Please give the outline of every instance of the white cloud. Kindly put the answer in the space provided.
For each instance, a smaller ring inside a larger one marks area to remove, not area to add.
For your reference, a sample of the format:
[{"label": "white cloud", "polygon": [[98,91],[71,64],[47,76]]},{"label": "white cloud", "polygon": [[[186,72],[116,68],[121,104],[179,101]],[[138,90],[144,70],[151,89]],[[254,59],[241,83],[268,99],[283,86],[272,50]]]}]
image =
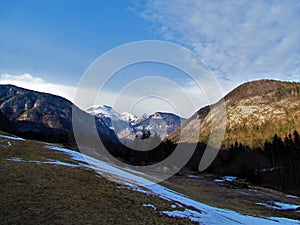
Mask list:
[{"label": "white cloud", "polygon": [[[187,88],[181,86],[175,82],[160,76],[150,76],[144,78],[138,79],[130,83],[126,86],[118,93],[116,93],[114,101],[114,108],[120,112],[125,111],[131,111],[138,114],[147,113],[153,113],[157,111],[173,112],[178,115],[183,115],[181,116],[187,117],[194,113],[198,108],[194,107],[200,102],[194,102],[195,98],[192,98],[192,95],[188,92]],[[199,88],[198,91],[199,94]]]},{"label": "white cloud", "polygon": [[49,83],[38,77],[35,77],[28,73],[25,73],[20,75],[2,74],[1,75],[0,83],[3,84],[10,84],[14,85],[28,89],[52,94],[61,96],[73,102],[76,92],[76,87],[66,85]]},{"label": "white cloud", "polygon": [[199,0],[195,1],[188,1],[174,0],[168,1],[148,0],[143,9],[137,9],[142,17],[151,23],[154,31],[168,40],[176,42],[194,50],[203,59],[216,75],[225,92],[227,92],[240,83],[251,80],[263,78],[269,78],[300,81],[300,31],[299,27],[300,15],[300,1],[203,1]]},{"label": "white cloud", "polygon": [[29,73],[25,73],[23,74],[18,76],[8,75],[10,74],[5,74],[1,75],[1,80],[11,80],[13,82],[27,82],[40,83],[44,83],[44,80],[43,79],[38,77],[34,77],[30,74]]},{"label": "white cloud", "polygon": [[[129,111],[141,116],[144,112],[150,114],[159,111],[173,112],[184,117],[190,117],[198,108],[199,104],[202,105],[207,104],[206,100],[195,86],[190,85],[189,87],[180,87],[173,82],[164,78],[158,77],[148,77],[144,79],[140,79],[133,82],[119,92],[114,92],[107,90],[101,92],[88,89],[78,91],[77,87],[59,84],[55,84],[47,82],[40,78],[27,73],[20,75],[2,74],[1,77],[0,84],[10,84],[36,91],[54,94],[61,96],[75,103],[75,104],[83,109],[95,104],[104,104],[113,106],[118,112]],[[74,97],[78,94],[76,98]]]}]

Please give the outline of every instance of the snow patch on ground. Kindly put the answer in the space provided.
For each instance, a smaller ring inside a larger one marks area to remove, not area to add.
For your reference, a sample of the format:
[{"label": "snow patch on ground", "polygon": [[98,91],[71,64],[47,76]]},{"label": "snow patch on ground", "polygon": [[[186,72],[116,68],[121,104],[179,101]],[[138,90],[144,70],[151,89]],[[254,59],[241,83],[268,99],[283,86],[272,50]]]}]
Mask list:
[{"label": "snow patch on ground", "polygon": [[157,209],[154,205],[150,204],[144,204],[141,206],[151,208],[156,211]]},{"label": "snow patch on ground", "polygon": [[230,182],[234,182],[237,178],[238,177],[232,176],[224,176],[223,179]]},{"label": "snow patch on ground", "polygon": [[188,178],[196,179],[200,177],[201,176],[191,175],[187,175]]},{"label": "snow patch on ground", "polygon": [[5,141],[0,141],[0,146],[5,148],[8,147],[12,146],[11,142],[9,141],[3,142]]},{"label": "snow patch on ground", "polygon": [[284,203],[278,202],[273,202],[271,201],[267,203],[256,203],[256,204],[264,206],[271,209],[286,211],[292,210],[292,211],[296,210],[300,210],[300,206],[298,205]]},{"label": "snow patch on ground", "polygon": [[172,204],[171,207],[172,208],[174,209],[178,207],[174,204]]},{"label": "snow patch on ground", "polygon": [[194,222],[199,222],[201,219],[202,214],[196,211],[188,209],[183,210],[185,211],[177,211],[179,210],[173,211],[163,211],[160,213],[166,215],[170,217],[181,218],[186,218]]},{"label": "snow patch on ground", "polygon": [[[164,187],[158,184],[153,184],[153,182],[143,176],[125,168],[120,168],[116,166],[70,150],[53,146],[44,146],[47,148],[63,152],[71,156],[75,160],[82,162],[84,161],[90,164],[88,167],[93,169],[100,174],[104,174],[107,178],[109,173],[111,179],[124,185],[128,185],[132,189],[146,194],[159,196],[161,198],[189,208],[182,211],[163,211],[162,213],[169,216],[175,216],[185,218],[187,218],[200,224],[221,224],[225,225],[242,224],[262,224],[266,225],[281,224],[299,224],[299,221],[293,220],[292,219],[273,217],[265,218],[243,215],[231,210],[218,208],[203,204],[175,191]],[[193,207],[193,210],[189,209]]]},{"label": "snow patch on ground", "polygon": [[124,186],[117,185],[116,188],[121,189],[126,188],[128,187]]},{"label": "snow patch on ground", "polygon": [[72,157],[72,159],[77,161],[82,162],[88,163],[87,167],[94,169],[95,171],[101,175],[106,175],[104,176],[116,182],[120,183],[124,185],[133,186],[146,186],[152,184],[153,184],[153,182],[144,178],[143,178],[141,173],[138,173],[127,168],[123,168],[113,165],[112,165],[107,162],[101,161],[86,155],[67,149],[55,146],[45,146],[45,149],[46,148],[66,153]]},{"label": "snow patch on ground", "polygon": [[220,179],[215,179],[214,182],[221,183],[223,183],[225,181]]},{"label": "snow patch on ground", "polygon": [[298,196],[290,195],[286,195],[286,197],[291,198],[298,199],[299,197]]},{"label": "snow patch on ground", "polygon": [[25,141],[25,139],[18,137],[9,136],[5,135],[0,135],[0,138],[4,138],[8,139],[21,141]]},{"label": "snow patch on ground", "polygon": [[225,176],[223,177],[221,178],[223,179],[215,179],[214,182],[221,183],[226,182],[224,181],[232,182],[236,181],[238,178],[239,177],[231,176]]},{"label": "snow patch on ground", "polygon": [[24,161],[20,158],[16,157],[10,157],[12,158],[8,158],[7,160],[15,162],[20,162]]},{"label": "snow patch on ground", "polygon": [[73,167],[73,168],[77,167],[82,168],[87,166],[83,164],[76,165],[78,164],[76,164],[69,163],[58,161],[59,160],[53,161],[46,161],[30,160],[25,160],[18,157],[12,157],[7,159],[8,161],[19,162],[35,163],[38,164],[47,164],[63,166]]}]

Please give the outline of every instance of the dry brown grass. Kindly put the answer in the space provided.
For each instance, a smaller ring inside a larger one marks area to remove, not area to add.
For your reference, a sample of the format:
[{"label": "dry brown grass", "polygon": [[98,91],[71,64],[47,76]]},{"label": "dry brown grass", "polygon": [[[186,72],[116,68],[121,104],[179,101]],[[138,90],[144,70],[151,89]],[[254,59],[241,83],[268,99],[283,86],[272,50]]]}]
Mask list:
[{"label": "dry brown grass", "polygon": [[300,220],[300,213],[293,211],[279,211],[267,208],[256,203],[260,202],[264,203],[268,201],[281,202],[298,205],[300,205],[300,199],[288,198],[284,193],[265,188],[253,186],[249,189],[243,188],[236,188],[233,186],[214,182],[217,176],[209,174],[202,174],[198,179],[192,179],[182,176],[176,176],[163,183],[163,185],[171,189],[187,195],[196,200],[202,203],[216,207],[229,209],[247,215],[265,217],[282,217]]},{"label": "dry brown grass", "polygon": [[[37,160],[42,161],[49,160],[58,160],[71,163],[75,162],[69,157],[62,153],[43,148],[43,144],[31,141],[11,141],[12,147],[0,147],[0,224],[195,224],[186,219],[170,218],[159,213],[161,210],[172,210],[170,206],[172,203],[163,200],[155,196],[147,195],[130,190],[117,188],[117,184],[101,177],[92,170],[54,165],[41,164],[26,162],[15,162],[7,160],[8,158],[17,157],[28,160]],[[150,208],[142,207],[146,202],[157,206],[157,212]]]}]

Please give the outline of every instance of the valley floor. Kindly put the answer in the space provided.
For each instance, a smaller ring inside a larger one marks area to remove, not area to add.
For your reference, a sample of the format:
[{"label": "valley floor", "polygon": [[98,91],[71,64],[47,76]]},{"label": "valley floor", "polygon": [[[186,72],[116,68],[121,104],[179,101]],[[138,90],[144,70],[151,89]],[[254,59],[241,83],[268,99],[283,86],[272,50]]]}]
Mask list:
[{"label": "valley floor", "polygon": [[[161,184],[149,184],[148,180],[104,162],[83,156],[79,153],[50,144],[20,139],[2,134],[0,138],[0,224],[7,224],[299,224],[300,216],[299,208],[300,204],[300,199],[295,196],[288,196],[282,193],[256,187],[248,189],[231,188],[225,185],[225,181],[214,176],[205,174],[198,176],[176,176]],[[104,178],[104,173],[109,175],[111,179]]]},{"label": "valley floor", "polygon": [[197,175],[175,176],[171,178],[163,183],[164,186],[184,194],[197,201],[215,207],[229,209],[244,214],[263,217],[281,217],[295,219],[300,219],[300,198],[296,196],[284,194],[284,193],[257,186],[250,186],[247,188],[235,187],[235,183],[230,181],[231,177],[220,177],[210,174],[201,174]]}]

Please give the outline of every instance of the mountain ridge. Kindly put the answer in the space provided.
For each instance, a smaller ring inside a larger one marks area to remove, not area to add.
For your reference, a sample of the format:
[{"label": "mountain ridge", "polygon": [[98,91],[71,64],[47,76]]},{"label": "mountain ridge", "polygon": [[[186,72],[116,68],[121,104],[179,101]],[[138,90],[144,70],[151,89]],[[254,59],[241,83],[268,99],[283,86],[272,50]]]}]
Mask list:
[{"label": "mountain ridge", "polygon": [[[73,132],[73,122],[80,123],[84,130],[89,130],[89,128],[85,126],[84,120],[91,116],[80,109],[70,101],[62,97],[46,93],[34,91],[12,85],[0,85],[0,109],[1,113],[0,116],[5,124],[2,128],[3,130],[29,138],[52,142],[69,143],[75,143]],[[115,141],[116,139],[113,134],[113,131],[103,123],[98,123],[97,128],[98,133],[101,138],[108,140]],[[77,118],[72,118],[74,110],[76,112]]]},{"label": "mountain ridge", "polygon": [[103,120],[107,126],[113,129],[118,137],[128,139],[135,139],[136,135],[140,136],[144,133],[149,131],[153,134],[157,134],[162,138],[164,138],[177,128],[185,119],[173,113],[167,112],[159,112],[159,111],[149,115],[145,114],[139,117],[130,112],[124,112],[120,113],[115,111],[112,106],[102,105],[98,105],[96,106],[92,106],[87,108],[86,110],[89,114],[94,115],[99,119]]},{"label": "mountain ridge", "polygon": [[[224,101],[226,110],[226,130],[223,145],[228,147],[236,141],[240,142],[251,147],[257,147],[262,145],[265,140],[270,140],[276,132],[280,136],[286,135],[300,126],[300,83],[294,82],[279,81],[273,80],[258,80],[249,82],[240,85],[230,92],[224,97]],[[207,142],[210,133],[212,110],[220,110],[219,102],[212,105],[203,107],[184,122],[181,127],[177,128],[174,132],[169,135],[168,139],[175,143],[182,142],[189,142],[193,143],[200,142]],[[193,131],[200,129],[200,136],[193,135]],[[180,140],[180,136],[181,130],[185,135],[185,140]]]}]

